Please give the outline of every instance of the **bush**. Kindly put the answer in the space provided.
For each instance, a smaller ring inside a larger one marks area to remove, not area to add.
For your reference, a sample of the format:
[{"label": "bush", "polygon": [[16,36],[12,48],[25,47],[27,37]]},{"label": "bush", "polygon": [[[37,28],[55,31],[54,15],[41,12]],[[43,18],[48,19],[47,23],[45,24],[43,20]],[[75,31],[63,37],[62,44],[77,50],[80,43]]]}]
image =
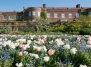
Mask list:
[{"label": "bush", "polygon": [[12,28],[7,26],[0,26],[0,34],[7,34],[11,32],[12,30]]},{"label": "bush", "polygon": [[46,19],[46,14],[43,10],[43,12],[41,12],[41,18]]},{"label": "bush", "polygon": [[81,29],[79,33],[81,34],[79,35],[91,35],[91,28],[84,28],[82,29]]},{"label": "bush", "polygon": [[75,32],[79,32],[80,28],[80,26],[79,25],[70,23],[71,24],[67,24],[65,28],[65,32],[71,33]]},{"label": "bush", "polygon": [[87,65],[91,67],[91,61],[89,59],[89,55],[83,52],[78,52],[77,55],[73,56],[72,54],[71,58],[72,62],[73,62],[75,67],[79,67],[80,63],[81,64]]},{"label": "bush", "polygon": [[62,25],[58,27],[51,27],[49,30],[49,31],[54,32],[64,32],[64,30],[65,26],[63,25]]}]

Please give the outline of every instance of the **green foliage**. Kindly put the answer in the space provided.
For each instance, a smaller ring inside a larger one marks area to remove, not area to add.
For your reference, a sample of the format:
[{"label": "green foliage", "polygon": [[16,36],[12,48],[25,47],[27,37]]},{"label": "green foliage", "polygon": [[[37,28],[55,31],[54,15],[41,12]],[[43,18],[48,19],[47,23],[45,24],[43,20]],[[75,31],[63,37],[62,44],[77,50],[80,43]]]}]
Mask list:
[{"label": "green foliage", "polygon": [[84,15],[80,15],[80,17],[75,19],[75,21],[79,23],[80,22],[81,23],[82,21],[82,25],[84,23],[91,22],[91,16]]},{"label": "green foliage", "polygon": [[88,13],[87,11],[83,11],[82,13],[81,11],[81,15],[86,15],[87,17]]},{"label": "green foliage", "polygon": [[10,59],[6,60],[2,61],[4,62],[0,61],[0,67],[10,67],[12,65],[13,61]]},{"label": "green foliage", "polygon": [[83,35],[91,35],[91,28],[84,28],[80,30],[80,34]]},{"label": "green foliage", "polygon": [[89,59],[89,55],[85,54],[87,53],[82,52],[78,52],[75,56],[71,56],[71,59],[72,61],[75,65],[75,67],[79,67],[80,64],[82,64],[90,66],[91,65],[91,61]]},{"label": "green foliage", "polygon": [[40,32],[47,31],[49,27],[50,20],[46,19],[41,19],[43,18],[39,19],[36,21],[34,23],[36,30],[37,31],[42,31]]},{"label": "green foliage", "polygon": [[49,31],[54,32],[64,32],[64,30],[65,26],[63,25],[62,25],[58,27],[52,27],[48,29]]},{"label": "green foliage", "polygon": [[78,32],[80,30],[80,26],[76,24],[68,23],[65,28],[65,31],[69,33]]},{"label": "green foliage", "polygon": [[43,10],[41,13],[41,18],[46,19],[46,14]]},{"label": "green foliage", "polygon": [[8,26],[0,26],[0,33],[3,34],[1,33],[5,34],[10,33],[8,32],[12,31],[12,28]]},{"label": "green foliage", "polygon": [[15,35],[19,34],[23,34],[21,35],[26,34],[22,31],[13,31],[8,34],[17,34]]}]

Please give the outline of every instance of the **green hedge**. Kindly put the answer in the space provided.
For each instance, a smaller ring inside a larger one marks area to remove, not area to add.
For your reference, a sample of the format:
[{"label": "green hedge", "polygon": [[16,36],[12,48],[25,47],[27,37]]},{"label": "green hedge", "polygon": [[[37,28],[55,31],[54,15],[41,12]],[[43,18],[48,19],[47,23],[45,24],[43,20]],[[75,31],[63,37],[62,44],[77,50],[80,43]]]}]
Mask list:
[{"label": "green hedge", "polygon": [[79,31],[80,35],[91,35],[91,28],[84,28]]},{"label": "green hedge", "polygon": [[64,32],[64,27],[66,26],[62,25],[58,27],[52,27],[48,29],[50,32]]}]

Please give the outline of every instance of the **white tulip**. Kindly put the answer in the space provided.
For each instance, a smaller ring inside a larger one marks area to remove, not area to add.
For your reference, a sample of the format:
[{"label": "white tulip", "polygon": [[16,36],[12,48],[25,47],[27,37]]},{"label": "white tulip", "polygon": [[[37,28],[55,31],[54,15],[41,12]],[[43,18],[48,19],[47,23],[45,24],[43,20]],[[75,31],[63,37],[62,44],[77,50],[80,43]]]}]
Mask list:
[{"label": "white tulip", "polygon": [[90,40],[91,42],[91,36],[89,36],[88,40]]},{"label": "white tulip", "polygon": [[85,65],[80,65],[80,67],[88,67]]},{"label": "white tulip", "polygon": [[87,48],[91,48],[91,45],[86,45]]},{"label": "white tulip", "polygon": [[15,43],[14,42],[15,46],[19,46],[19,43]]},{"label": "white tulip", "polygon": [[20,43],[23,44],[21,43],[26,43],[26,39],[20,39],[16,40],[16,42]]},{"label": "white tulip", "polygon": [[70,49],[70,45],[68,44],[67,44],[63,46],[65,50],[66,49]]},{"label": "white tulip", "polygon": [[33,54],[33,55],[37,60],[39,58],[38,54]]},{"label": "white tulip", "polygon": [[46,53],[47,49],[45,46],[42,46],[42,48]]},{"label": "white tulip", "polygon": [[43,35],[44,38],[47,38],[47,35]]},{"label": "white tulip", "polygon": [[72,48],[71,50],[70,48],[70,53],[75,54],[76,54],[77,50],[76,48]]},{"label": "white tulip", "polygon": [[26,55],[28,55],[28,52],[26,51],[22,52]]},{"label": "white tulip", "polygon": [[50,58],[49,56],[45,56],[44,59],[45,62],[47,62],[51,59]]},{"label": "white tulip", "polygon": [[10,48],[15,49],[16,48],[14,43],[12,41],[9,45]]},{"label": "white tulip", "polygon": [[9,40],[5,43],[8,45],[12,44],[11,43],[11,40]]},{"label": "white tulip", "polygon": [[31,44],[32,41],[31,40],[27,40],[27,44]]},{"label": "white tulip", "polygon": [[58,47],[61,47],[59,46],[64,45],[64,42],[60,39],[56,39],[55,41]]},{"label": "white tulip", "polygon": [[32,40],[35,36],[36,35],[30,35],[30,36]]},{"label": "white tulip", "polygon": [[50,44],[54,43],[53,42],[53,40],[49,41]]},{"label": "white tulip", "polygon": [[29,44],[24,45],[28,48],[30,48]]},{"label": "white tulip", "polygon": [[0,45],[4,43],[0,42]]},{"label": "white tulip", "polygon": [[36,54],[30,53],[31,58],[32,57],[35,57],[37,60],[39,58],[38,54]]},{"label": "white tulip", "polygon": [[33,45],[33,50],[41,51],[42,47],[34,46]]},{"label": "white tulip", "polygon": [[23,66],[22,62],[20,63],[16,63],[16,66],[18,67],[22,67]]}]

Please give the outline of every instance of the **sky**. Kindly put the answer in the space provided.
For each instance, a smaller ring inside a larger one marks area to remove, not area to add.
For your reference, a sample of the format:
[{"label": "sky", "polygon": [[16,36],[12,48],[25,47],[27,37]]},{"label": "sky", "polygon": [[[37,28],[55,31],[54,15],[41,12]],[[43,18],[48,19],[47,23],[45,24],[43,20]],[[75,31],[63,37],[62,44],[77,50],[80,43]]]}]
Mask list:
[{"label": "sky", "polygon": [[0,3],[0,11],[22,11],[24,6],[25,8],[30,7],[42,7],[43,4],[46,4],[47,7],[75,7],[75,5],[80,4],[82,8],[83,7],[91,7],[91,0],[1,0]]}]

